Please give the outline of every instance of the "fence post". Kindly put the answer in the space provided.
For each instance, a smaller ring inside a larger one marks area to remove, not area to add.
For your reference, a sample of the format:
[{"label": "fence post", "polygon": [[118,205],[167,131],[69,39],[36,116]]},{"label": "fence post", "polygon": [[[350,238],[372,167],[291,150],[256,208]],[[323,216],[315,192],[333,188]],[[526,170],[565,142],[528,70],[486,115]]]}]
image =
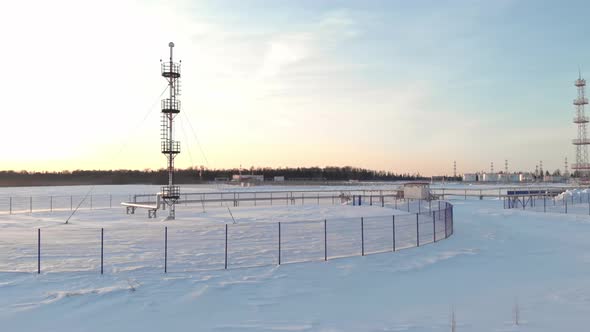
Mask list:
[{"label": "fence post", "polygon": [[31,214],[33,210],[32,205],[32,196],[30,196],[30,212]]},{"label": "fence post", "polygon": [[361,217],[361,253],[363,257],[364,255],[364,219],[365,218]]},{"label": "fence post", "polygon": [[104,254],[104,228],[101,228],[101,275],[103,274],[103,270]]},{"label": "fence post", "polygon": [[53,210],[53,196],[50,196],[50,212],[54,211]]},{"label": "fence post", "polygon": [[371,193],[370,195],[370,206],[374,205],[373,204],[373,200],[372,197],[373,197]]},{"label": "fence post", "polygon": [[420,245],[419,238],[419,213],[416,213],[416,239],[417,247],[421,246]]},{"label": "fence post", "polygon": [[254,206],[258,205],[257,204],[257,199],[256,192],[254,192]]},{"label": "fence post", "polygon": [[324,219],[324,247],[325,261],[327,261],[327,221],[328,220]]},{"label": "fence post", "polygon": [[92,211],[93,205],[93,195],[90,195],[90,208]]},{"label": "fence post", "polygon": [[448,207],[445,207],[445,239],[449,237],[449,232],[447,230],[447,225],[448,221],[447,220],[447,213]]},{"label": "fence post", "polygon": [[38,230],[38,239],[37,248],[38,268],[37,272],[40,274],[41,268],[41,232],[39,227]]},{"label": "fence post", "polygon": [[410,211],[410,202],[408,198],[407,200],[407,207],[409,213]]},{"label": "fence post", "polygon": [[73,197],[71,194],[70,199],[70,210],[73,210]]},{"label": "fence post", "polygon": [[109,195],[109,208],[112,208],[112,195],[113,194]]},{"label": "fence post", "polygon": [[435,215],[435,211],[432,211],[433,230],[433,242],[436,242],[436,226]]},{"label": "fence post", "polygon": [[164,272],[167,273],[167,242],[167,226],[165,226],[165,247],[164,249],[165,253]]},{"label": "fence post", "polygon": [[270,204],[272,207],[273,203],[273,194],[271,191],[270,196]]},{"label": "fence post", "polygon": [[317,197],[317,204],[320,205],[320,195],[318,192]]},{"label": "fence post", "polygon": [[395,220],[395,215],[392,215],[392,251],[395,252]]},{"label": "fence post", "polygon": [[544,194],[543,198],[544,198],[543,202],[544,204],[543,203],[544,211],[545,213],[546,211],[546,197]]},{"label": "fence post", "polygon": [[278,265],[281,265],[281,223],[279,220],[278,225]]},{"label": "fence post", "polygon": [[464,197],[465,201],[467,196],[467,191],[465,188]]},{"label": "fence post", "polygon": [[227,271],[228,261],[228,224],[225,224],[225,264],[224,269],[226,269]]},{"label": "fence post", "polygon": [[9,200],[9,214],[12,214],[12,197],[10,197]]}]

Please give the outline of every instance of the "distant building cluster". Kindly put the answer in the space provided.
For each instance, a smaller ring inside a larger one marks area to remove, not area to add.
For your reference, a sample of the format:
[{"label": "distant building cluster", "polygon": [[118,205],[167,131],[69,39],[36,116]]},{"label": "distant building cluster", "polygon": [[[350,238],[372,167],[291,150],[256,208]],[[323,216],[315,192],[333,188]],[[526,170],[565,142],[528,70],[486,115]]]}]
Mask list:
[{"label": "distant building cluster", "polygon": [[515,183],[538,182],[558,183],[563,182],[567,182],[568,177],[556,174],[552,175],[546,174],[542,175],[538,173],[537,174],[528,172],[510,173],[503,173],[479,172],[477,173],[465,173],[462,178],[464,182],[476,182],[499,183]]}]

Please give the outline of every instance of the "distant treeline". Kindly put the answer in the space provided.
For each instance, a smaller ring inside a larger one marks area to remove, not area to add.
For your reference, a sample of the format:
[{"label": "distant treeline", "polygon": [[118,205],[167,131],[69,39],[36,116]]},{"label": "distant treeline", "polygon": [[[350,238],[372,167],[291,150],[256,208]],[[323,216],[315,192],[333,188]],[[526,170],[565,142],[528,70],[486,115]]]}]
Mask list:
[{"label": "distant treeline", "polygon": [[[84,170],[53,172],[0,171],[0,186],[30,186],[108,184],[167,184],[168,176],[166,169],[152,170]],[[273,168],[266,167],[264,168],[252,168],[248,170],[242,170],[242,174],[250,174],[263,175],[265,180],[272,181],[275,176],[284,176],[285,181],[346,181],[350,180],[371,181],[425,180],[420,174],[398,174],[393,172],[372,170],[352,167],[323,167]],[[231,179],[232,175],[240,173],[238,169],[202,169],[191,168],[175,170],[175,182],[181,184],[192,184],[205,183],[217,180]]]}]

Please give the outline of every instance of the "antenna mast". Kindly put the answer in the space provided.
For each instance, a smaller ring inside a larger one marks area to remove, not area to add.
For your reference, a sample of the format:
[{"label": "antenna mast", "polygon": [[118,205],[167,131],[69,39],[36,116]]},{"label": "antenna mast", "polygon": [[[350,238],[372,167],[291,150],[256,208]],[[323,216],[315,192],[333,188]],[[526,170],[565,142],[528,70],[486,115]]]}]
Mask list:
[{"label": "antenna mast", "polygon": [[587,147],[590,142],[587,138],[587,123],[589,122],[588,117],[585,116],[585,105],[588,104],[588,100],[585,96],[585,89],[586,81],[582,79],[580,69],[579,72],[579,78],[573,83],[577,88],[577,97],[573,102],[576,109],[576,113],[573,122],[578,126],[577,138],[572,140],[573,145],[576,147],[576,163],[571,165],[572,170],[579,176],[581,181],[587,181],[590,169],[590,165],[588,162],[588,151]]},{"label": "antenna mast", "polygon": [[161,102],[161,151],[167,158],[168,180],[168,185],[161,188],[161,196],[165,204],[169,206],[169,215],[167,219],[171,220],[175,219],[175,205],[180,197],[180,187],[174,184],[174,160],[176,155],[180,153],[180,142],[174,140],[174,131],[173,129],[174,119],[180,111],[181,105],[180,101],[176,98],[180,93],[180,63],[173,62],[173,54],[174,42],[169,42],[170,54],[169,62],[161,62],[161,74],[168,82],[169,98],[163,99]]}]

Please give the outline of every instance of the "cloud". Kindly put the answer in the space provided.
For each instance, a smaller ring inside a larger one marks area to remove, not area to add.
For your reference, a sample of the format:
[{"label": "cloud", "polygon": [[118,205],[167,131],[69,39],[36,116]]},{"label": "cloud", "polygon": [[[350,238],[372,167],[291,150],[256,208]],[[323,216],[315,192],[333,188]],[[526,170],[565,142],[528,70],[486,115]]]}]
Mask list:
[{"label": "cloud", "polygon": [[310,23],[301,27],[299,31],[277,35],[272,37],[267,43],[267,50],[262,64],[256,77],[262,79],[273,78],[279,76],[284,68],[301,62],[306,59],[319,56],[323,52],[338,45],[342,41],[357,36],[359,33],[355,26],[355,21],[347,11],[338,11],[325,14],[318,21]]}]

